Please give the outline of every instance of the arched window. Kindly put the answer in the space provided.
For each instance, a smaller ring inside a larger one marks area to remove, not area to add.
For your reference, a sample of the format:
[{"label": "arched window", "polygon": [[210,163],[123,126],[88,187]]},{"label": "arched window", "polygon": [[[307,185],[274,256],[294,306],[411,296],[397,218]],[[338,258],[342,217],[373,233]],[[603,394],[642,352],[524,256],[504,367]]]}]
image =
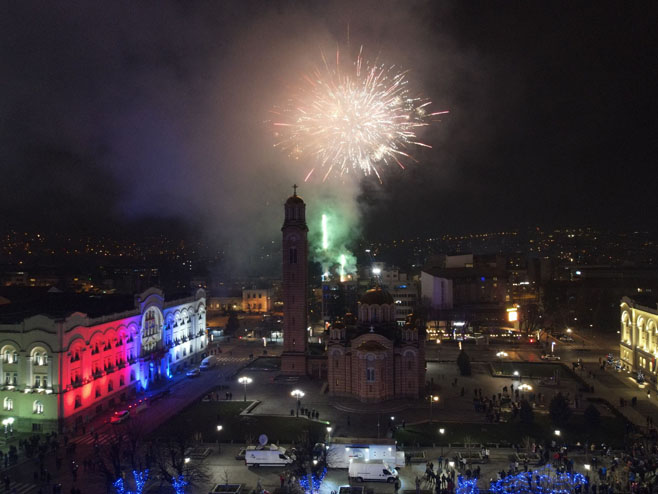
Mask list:
[{"label": "arched window", "polygon": [[44,366],[48,364],[48,359],[47,352],[42,348],[34,348],[31,355],[32,359],[33,365],[38,366]]},{"label": "arched window", "polygon": [[289,251],[289,264],[297,264],[297,248],[295,247],[291,247]]},{"label": "arched window", "polygon": [[13,410],[13,399],[8,397],[5,397],[3,404],[3,408],[4,410],[9,411]]},{"label": "arched window", "polygon": [[43,404],[40,400],[36,400],[33,404],[33,413],[38,414],[43,414],[44,412],[44,408]]}]

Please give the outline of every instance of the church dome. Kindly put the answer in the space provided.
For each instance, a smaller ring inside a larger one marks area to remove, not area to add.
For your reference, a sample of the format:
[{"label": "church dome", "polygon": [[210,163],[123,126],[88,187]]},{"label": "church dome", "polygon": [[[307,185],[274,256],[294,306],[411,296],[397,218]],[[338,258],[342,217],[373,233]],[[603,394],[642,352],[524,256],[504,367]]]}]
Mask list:
[{"label": "church dome", "polygon": [[294,204],[304,204],[304,203],[303,199],[299,196],[295,194],[295,195],[289,197],[286,202],[285,204],[287,205]]},{"label": "church dome", "polygon": [[379,287],[368,290],[360,300],[361,304],[370,305],[389,305],[394,303],[393,297],[388,292]]}]

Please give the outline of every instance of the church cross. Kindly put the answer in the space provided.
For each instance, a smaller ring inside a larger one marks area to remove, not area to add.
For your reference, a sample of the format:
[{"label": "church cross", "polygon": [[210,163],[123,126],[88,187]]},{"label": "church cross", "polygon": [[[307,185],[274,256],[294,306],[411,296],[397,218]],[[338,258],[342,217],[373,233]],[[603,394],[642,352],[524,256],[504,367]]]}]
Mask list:
[{"label": "church cross", "polygon": [[294,192],[294,196],[298,195],[296,193],[296,191],[298,187],[295,183],[293,186]]}]

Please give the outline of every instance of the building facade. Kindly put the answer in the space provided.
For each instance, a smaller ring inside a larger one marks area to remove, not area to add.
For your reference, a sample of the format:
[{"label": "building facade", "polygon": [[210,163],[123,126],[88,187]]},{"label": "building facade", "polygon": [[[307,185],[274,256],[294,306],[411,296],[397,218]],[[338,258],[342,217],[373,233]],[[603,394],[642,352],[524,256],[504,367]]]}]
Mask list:
[{"label": "building facade", "polygon": [[395,319],[395,304],[392,296],[380,288],[374,288],[365,293],[359,304],[358,319],[348,313],[342,321],[335,322],[330,329],[330,337],[327,347],[327,376],[330,395],[352,397],[364,402],[377,402],[391,399],[406,398],[417,399],[423,397],[425,382],[425,331],[423,323],[410,316],[404,326],[400,328]]},{"label": "building facade", "polygon": [[623,297],[621,301],[620,356],[621,362],[635,372],[641,371],[647,379],[656,382],[656,360],[658,356],[658,306],[655,302],[650,305],[641,304],[628,297]]},{"label": "building facade", "polygon": [[304,375],[308,372],[306,368],[307,358],[307,301],[308,279],[308,244],[307,237],[308,229],[305,217],[305,204],[301,197],[296,195],[296,185],[294,195],[287,199],[284,208],[286,214],[282,228],[282,281],[283,303],[283,325],[284,341],[281,362],[281,373],[292,375]]},{"label": "building facade", "polygon": [[15,324],[0,324],[0,374],[3,379],[0,394],[0,419],[10,419],[12,429],[22,431],[67,431],[86,423],[95,415],[109,408],[118,407],[138,392],[148,389],[153,381],[169,378],[174,373],[199,360],[208,343],[206,324],[205,291],[200,289],[190,298],[166,301],[162,291],[152,288],[135,297],[135,308],[129,311],[92,318],[78,311],[60,319],[41,315],[29,317]]},{"label": "building facade", "polygon": [[242,306],[244,311],[251,312],[266,313],[272,311],[272,301],[273,289],[244,289],[242,293]]}]

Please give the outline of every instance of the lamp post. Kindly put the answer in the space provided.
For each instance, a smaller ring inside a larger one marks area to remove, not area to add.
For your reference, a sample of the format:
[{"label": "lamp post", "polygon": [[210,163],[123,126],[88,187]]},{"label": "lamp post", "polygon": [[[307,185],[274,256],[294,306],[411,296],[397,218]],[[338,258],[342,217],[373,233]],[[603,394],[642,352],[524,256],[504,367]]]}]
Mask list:
[{"label": "lamp post", "polygon": [[443,437],[445,433],[445,429],[440,427],[439,432],[441,435],[441,455],[443,458],[444,446],[444,442]]},{"label": "lamp post", "polygon": [[291,392],[291,396],[292,396],[297,399],[296,406],[297,406],[296,411],[296,416],[299,417],[300,402],[301,398],[306,394],[304,392],[298,389],[296,389]]},{"label": "lamp post", "polygon": [[433,403],[438,402],[439,400],[439,396],[434,395],[430,395],[430,423],[433,423],[433,413],[432,411],[433,407]]},{"label": "lamp post", "polygon": [[244,376],[242,378],[241,376],[238,380],[239,383],[244,385],[244,399],[245,403],[246,401],[247,393],[246,395],[247,389],[247,385],[251,383],[252,381],[252,379],[248,377]]},{"label": "lamp post", "polygon": [[223,427],[222,425],[217,425],[217,429],[218,435],[217,437],[218,453],[219,455],[221,452],[221,445],[219,437],[220,434],[219,433],[222,431]]}]

